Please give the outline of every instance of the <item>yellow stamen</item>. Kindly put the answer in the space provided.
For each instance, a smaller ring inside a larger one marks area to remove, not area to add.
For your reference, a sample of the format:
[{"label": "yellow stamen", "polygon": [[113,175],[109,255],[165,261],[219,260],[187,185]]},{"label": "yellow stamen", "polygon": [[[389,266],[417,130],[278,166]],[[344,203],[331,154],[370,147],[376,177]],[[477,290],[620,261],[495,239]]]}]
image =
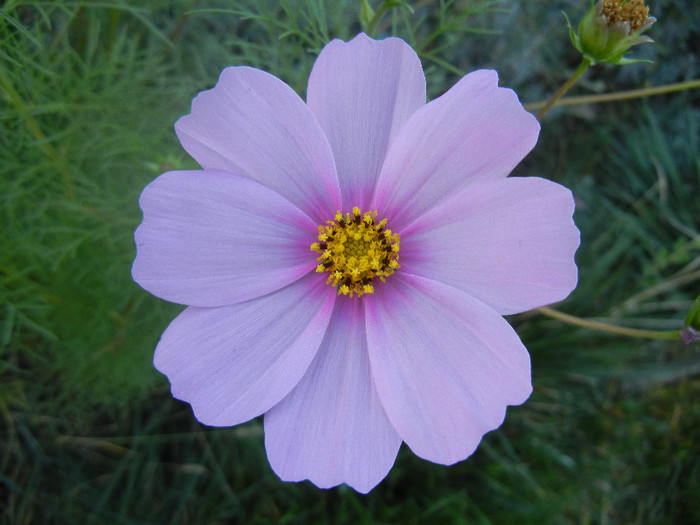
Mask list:
[{"label": "yellow stamen", "polygon": [[608,26],[612,26],[617,23],[622,22],[627,22],[630,27],[630,34],[642,28],[647,21],[649,13],[649,8],[644,4],[644,0],[605,0],[603,4],[602,11],[607,20]]},{"label": "yellow stamen", "polygon": [[385,228],[386,220],[376,221],[377,211],[363,213],[358,207],[353,207],[352,213],[343,215],[339,210],[333,220],[326,221],[326,225],[319,226],[318,242],[311,244],[311,250],[320,254],[317,260],[320,264],[315,268],[318,273],[329,272],[327,283],[336,287],[339,295],[359,296],[374,293],[373,279],[377,278],[381,281],[398,269],[399,235]]}]

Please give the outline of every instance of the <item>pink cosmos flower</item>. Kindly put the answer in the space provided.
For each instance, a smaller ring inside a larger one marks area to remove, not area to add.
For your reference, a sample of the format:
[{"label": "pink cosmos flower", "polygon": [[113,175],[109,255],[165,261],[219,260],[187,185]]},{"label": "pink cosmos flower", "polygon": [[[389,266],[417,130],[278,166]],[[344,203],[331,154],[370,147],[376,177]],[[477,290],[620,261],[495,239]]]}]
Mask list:
[{"label": "pink cosmos flower", "polygon": [[531,392],[530,357],[515,332],[502,317],[564,299],[577,284],[574,256],[580,237],[572,219],[574,205],[570,190],[539,177],[506,178],[510,171],[535,145],[540,128],[535,118],[524,110],[513,91],[498,87],[496,72],[481,70],[467,75],[442,96],[426,104],[425,80],[417,54],[400,39],[373,40],[363,34],[346,43],[335,39],[323,49],[309,78],[307,104],[278,78],[249,67],[225,68],[215,88],[199,94],[175,127],[182,145],[204,169],[164,173],[145,188],[139,201],[145,216],[135,234],[137,250],[132,276],[144,288],[160,298],[189,306],[166,329],[155,351],[154,365],[169,378],[174,396],[191,404],[198,420],[213,427],[235,425],[264,414],[265,447],[273,470],[287,482],[308,479],[323,488],[345,483],[366,494],[388,474],[403,441],[419,456],[435,463],[452,464],[471,455],[484,434],[502,424],[507,406],[523,403]]}]

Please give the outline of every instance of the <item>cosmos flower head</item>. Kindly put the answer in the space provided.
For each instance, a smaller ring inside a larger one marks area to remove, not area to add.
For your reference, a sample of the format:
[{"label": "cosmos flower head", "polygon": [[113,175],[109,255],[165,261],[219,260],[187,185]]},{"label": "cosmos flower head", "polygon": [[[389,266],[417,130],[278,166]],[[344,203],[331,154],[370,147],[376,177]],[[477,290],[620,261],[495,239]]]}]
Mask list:
[{"label": "cosmos flower head", "polygon": [[645,61],[632,59],[625,57],[632,46],[654,42],[651,38],[642,34],[657,20],[649,15],[649,8],[645,5],[644,0],[600,0],[594,4],[591,0],[591,5],[580,24],[578,30],[578,35],[572,28],[567,18],[570,37],[574,46],[592,64],[604,62],[621,65]]},{"label": "cosmos flower head", "polygon": [[448,466],[471,455],[484,435],[502,424],[507,406],[523,403],[531,393],[530,358],[519,337],[503,317],[564,299],[578,282],[574,255],[579,243],[570,190],[540,177],[507,177],[538,140],[539,123],[522,107],[513,91],[499,87],[497,73],[485,70],[469,73],[442,96],[426,104],[425,78],[417,54],[401,39],[373,40],[362,33],[349,42],[333,40],[321,52],[310,75],[306,103],[278,78],[250,67],[227,67],[214,88],[199,94],[175,127],[182,145],[203,169],[164,173],[145,188],[139,201],[145,215],[135,234],[137,254],[131,274],[142,287],[158,297],[187,306],[165,331],[155,351],[154,365],[170,379],[173,396],[190,403],[197,419],[208,426],[233,426],[264,414],[265,447],[272,468],[284,481],[310,480],[322,489],[344,483],[366,494],[387,475],[403,442],[419,457]]}]

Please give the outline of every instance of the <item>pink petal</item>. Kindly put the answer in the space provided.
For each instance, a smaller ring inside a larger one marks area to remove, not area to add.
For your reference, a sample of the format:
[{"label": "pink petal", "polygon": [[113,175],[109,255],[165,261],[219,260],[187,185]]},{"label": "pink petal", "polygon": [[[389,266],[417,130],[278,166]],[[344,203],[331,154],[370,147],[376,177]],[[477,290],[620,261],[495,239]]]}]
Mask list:
[{"label": "pink petal", "polygon": [[505,177],[536,144],[540,126],[531,114],[525,111],[512,90],[498,87],[498,78],[495,71],[479,70],[465,76],[446,93],[417,111],[406,124],[390,148],[378,182],[372,209],[383,210],[384,216],[390,219],[390,228],[398,230],[463,186],[477,181]]},{"label": "pink petal", "polygon": [[306,105],[289,86],[268,73],[248,67],[229,67],[223,71],[216,86],[212,89],[201,93],[192,101],[192,113],[177,120],[175,128],[183,147],[206,169],[227,171],[247,175],[273,189],[310,215],[318,223],[325,222],[340,206],[338,182],[332,152],[321,128]]},{"label": "pink petal", "polygon": [[280,401],[295,386],[306,371],[321,343],[332,312],[336,292],[314,275],[310,275],[285,288],[260,298],[230,306],[211,308],[188,307],[170,325],[164,333],[157,347],[154,360],[155,366],[170,379],[173,396],[190,403],[198,420],[208,425],[227,426],[244,422],[262,414]]},{"label": "pink petal", "polygon": [[145,188],[139,200],[145,217],[135,233],[137,254],[132,271],[133,278],[145,289],[159,297],[172,302],[198,306],[218,306],[239,302],[277,290],[313,270],[317,263],[309,247],[318,234],[313,221],[281,196],[258,183],[247,178],[229,173],[206,171],[181,171],[163,174]]},{"label": "pink petal", "polygon": [[425,80],[420,62],[414,51],[402,40],[394,38],[378,41],[361,34],[349,42],[334,40],[324,47],[315,64],[309,80],[307,97],[309,106],[325,131],[334,153],[345,207],[357,206],[366,209],[389,144],[409,118],[426,100]]},{"label": "pink petal", "polygon": [[342,296],[337,299],[335,310],[322,345],[304,377],[289,395],[264,415],[265,443],[269,461],[276,473],[285,481],[300,481],[307,478],[322,489],[345,483],[362,493],[368,492],[385,477],[393,464],[401,442],[388,420],[379,400],[372,382],[367,351],[362,301]]},{"label": "pink petal", "polygon": [[574,201],[570,191],[562,186],[541,178],[529,177],[505,179],[473,184],[426,214],[402,231],[400,261],[404,272],[426,276],[463,290],[503,314],[517,313],[564,299],[577,285],[577,268],[573,256],[579,244],[579,232],[573,222]]},{"label": "pink petal", "polygon": [[525,401],[531,392],[529,356],[515,332],[503,318],[487,306],[455,288],[421,277],[399,274],[388,279],[367,302],[367,336],[374,383],[387,415],[399,435],[417,455],[434,462],[448,464],[465,459],[473,452],[485,433],[498,427],[503,421],[507,405],[519,404]]}]

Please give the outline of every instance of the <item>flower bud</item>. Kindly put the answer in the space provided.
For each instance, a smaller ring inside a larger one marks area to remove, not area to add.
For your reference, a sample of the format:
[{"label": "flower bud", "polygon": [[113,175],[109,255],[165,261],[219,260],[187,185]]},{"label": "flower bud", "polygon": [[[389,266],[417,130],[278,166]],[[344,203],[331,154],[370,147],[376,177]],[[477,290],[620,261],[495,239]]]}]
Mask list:
[{"label": "flower bud", "polygon": [[700,294],[694,301],[688,314],[685,320],[685,327],[681,332],[681,339],[687,344],[700,343]]},{"label": "flower bud", "polygon": [[624,57],[631,47],[638,44],[654,41],[650,37],[640,35],[645,31],[657,20],[653,17],[649,17],[649,8],[644,4],[644,0],[600,0],[594,4],[591,0],[591,5],[580,24],[577,35],[567,18],[567,22],[572,43],[581,54],[593,64],[600,62],[605,62],[620,65],[644,61],[629,59]]}]

